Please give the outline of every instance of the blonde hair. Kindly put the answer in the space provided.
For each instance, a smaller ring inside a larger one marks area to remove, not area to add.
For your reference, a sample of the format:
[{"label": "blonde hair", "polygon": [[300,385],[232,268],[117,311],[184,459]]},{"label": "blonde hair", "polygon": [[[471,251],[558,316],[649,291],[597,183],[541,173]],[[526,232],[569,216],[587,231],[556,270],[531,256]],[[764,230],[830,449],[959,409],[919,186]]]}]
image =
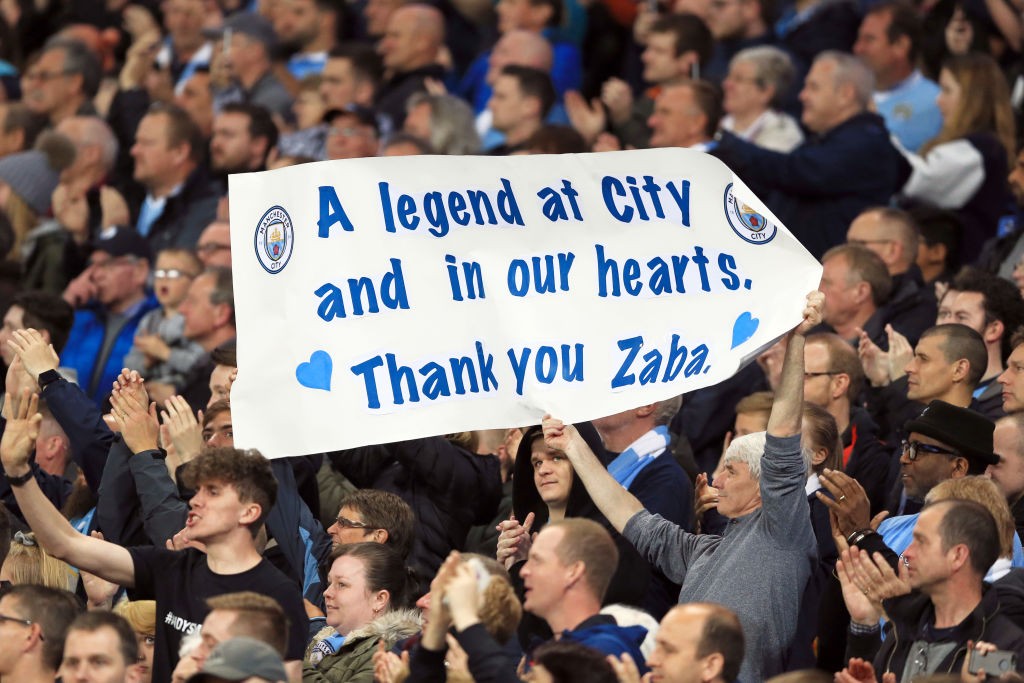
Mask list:
[{"label": "blonde hair", "polygon": [[961,96],[957,108],[946,121],[938,135],[923,146],[920,153],[923,157],[938,145],[962,138],[973,133],[988,132],[995,134],[1002,144],[1007,155],[1009,166],[1013,167],[1016,155],[1015,125],[1008,86],[1004,76],[998,65],[990,56],[978,53],[952,57],[943,64],[943,69],[949,72],[961,89]]},{"label": "blonde hair", "polygon": [[39,217],[29,206],[25,200],[12,189],[4,208],[10,221],[15,240],[8,257],[21,260],[21,250],[27,234],[39,224]]},{"label": "blonde hair", "polygon": [[1000,544],[999,557],[1013,557],[1013,538],[1016,533],[1015,522],[1006,500],[993,481],[982,475],[973,475],[954,479],[944,480],[931,489],[926,497],[926,503],[932,503],[948,500],[967,500],[980,504],[992,514],[999,531]]},{"label": "blonde hair", "polygon": [[141,600],[137,601],[126,601],[118,604],[112,609],[113,613],[124,618],[135,632],[149,635],[155,634],[156,622],[156,602],[152,600]]},{"label": "blonde hair", "polygon": [[33,533],[23,534],[17,533],[12,540],[10,550],[4,564],[13,585],[39,585],[61,590],[74,591],[77,575],[70,565],[46,553],[36,541]]}]

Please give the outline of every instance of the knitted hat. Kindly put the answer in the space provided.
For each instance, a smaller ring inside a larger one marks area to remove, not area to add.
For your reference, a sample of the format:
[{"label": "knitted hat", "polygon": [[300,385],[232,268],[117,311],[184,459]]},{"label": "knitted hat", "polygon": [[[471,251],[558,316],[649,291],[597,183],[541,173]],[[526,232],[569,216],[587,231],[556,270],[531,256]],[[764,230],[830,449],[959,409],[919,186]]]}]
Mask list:
[{"label": "knitted hat", "polygon": [[49,213],[51,205],[51,197],[59,182],[60,172],[69,166],[74,160],[76,152],[74,144],[65,136],[54,132],[41,135],[34,149],[0,158],[0,180],[7,184],[15,194],[22,198],[35,213],[41,216]]}]

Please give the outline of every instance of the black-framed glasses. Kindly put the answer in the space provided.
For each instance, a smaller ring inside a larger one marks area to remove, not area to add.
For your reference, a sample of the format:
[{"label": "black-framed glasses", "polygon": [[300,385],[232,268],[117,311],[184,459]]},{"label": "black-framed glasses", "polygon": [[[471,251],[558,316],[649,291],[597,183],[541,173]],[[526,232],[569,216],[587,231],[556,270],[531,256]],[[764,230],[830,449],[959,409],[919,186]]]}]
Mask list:
[{"label": "black-framed glasses", "polygon": [[368,530],[375,530],[377,527],[372,527],[364,522],[352,520],[342,516],[338,516],[336,519],[336,525],[341,528]]},{"label": "black-framed glasses", "polygon": [[196,247],[196,251],[201,254],[208,254],[222,250],[230,250],[230,244],[216,243],[211,243],[200,244]]},{"label": "black-framed glasses", "polygon": [[907,458],[910,462],[916,461],[921,454],[934,454],[950,456],[956,456],[960,455],[958,452],[945,449],[940,447],[915,441],[902,440],[901,445],[901,451]]},{"label": "black-framed glasses", "polygon": [[[10,622],[19,624],[31,627],[35,623],[31,620],[22,618],[14,617],[2,614],[0,614],[0,622]],[[41,630],[39,636],[40,640],[44,640]]]},{"label": "black-framed glasses", "polygon": [[804,379],[809,379],[821,376],[830,376],[840,374],[838,371],[807,372],[806,372],[805,370],[804,375]]}]

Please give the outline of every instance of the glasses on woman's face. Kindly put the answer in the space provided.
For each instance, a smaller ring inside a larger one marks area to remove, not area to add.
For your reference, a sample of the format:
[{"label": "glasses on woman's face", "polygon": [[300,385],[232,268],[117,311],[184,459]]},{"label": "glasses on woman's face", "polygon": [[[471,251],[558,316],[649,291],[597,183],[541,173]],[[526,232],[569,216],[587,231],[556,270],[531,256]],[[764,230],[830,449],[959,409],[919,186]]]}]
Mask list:
[{"label": "glasses on woman's face", "polygon": [[956,451],[952,451],[936,446],[915,441],[902,440],[901,445],[901,452],[905,455],[910,462],[914,462],[923,454],[935,454],[951,456],[960,455]]}]

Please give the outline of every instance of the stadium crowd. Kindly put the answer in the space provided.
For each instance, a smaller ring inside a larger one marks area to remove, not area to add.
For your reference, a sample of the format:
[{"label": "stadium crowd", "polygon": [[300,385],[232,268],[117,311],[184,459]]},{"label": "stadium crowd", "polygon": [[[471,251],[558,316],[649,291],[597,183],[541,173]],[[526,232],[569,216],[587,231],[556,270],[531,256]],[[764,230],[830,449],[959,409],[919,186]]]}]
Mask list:
[{"label": "stadium crowd", "polygon": [[[5,395],[0,426],[0,682],[156,683],[198,681],[709,683],[1024,680],[1024,154],[1016,140],[1024,102],[1024,2],[1005,0],[137,0],[0,0],[0,347]],[[460,433],[275,460],[233,446],[230,390],[238,374],[227,176],[325,160],[406,155],[549,154],[673,147],[715,155],[737,173],[824,266],[819,291],[807,294],[801,323],[756,360],[719,385],[576,425],[549,416],[536,426]]]}]

